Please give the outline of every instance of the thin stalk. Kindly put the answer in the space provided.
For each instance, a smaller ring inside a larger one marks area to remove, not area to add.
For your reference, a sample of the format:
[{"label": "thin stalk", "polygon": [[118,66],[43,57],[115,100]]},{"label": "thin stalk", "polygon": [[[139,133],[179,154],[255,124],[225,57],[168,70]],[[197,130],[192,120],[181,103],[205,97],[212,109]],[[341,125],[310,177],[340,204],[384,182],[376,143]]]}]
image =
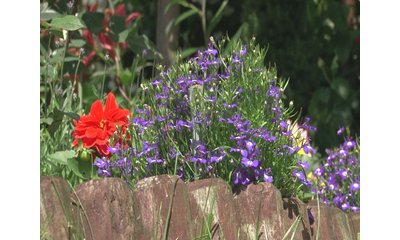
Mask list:
[{"label": "thin stalk", "polygon": [[260,218],[261,208],[263,196],[262,193],[260,197],[259,206],[257,220],[256,232],[255,239],[258,239],[259,231]]},{"label": "thin stalk", "polygon": [[[47,94],[47,90],[46,92],[47,86],[48,81],[47,83],[48,71],[48,66],[49,64],[46,58],[46,57],[45,55],[46,64],[45,79],[44,77],[45,83],[45,101],[44,101],[46,105]],[[49,35],[48,50],[48,54],[50,60],[50,50],[51,52],[50,46],[52,34]],[[47,107],[45,107],[45,114],[47,117]]]},{"label": "thin stalk", "polygon": [[172,210],[172,204],[177,183],[179,179],[180,178],[176,178],[176,175],[173,176],[174,180],[173,185],[171,190],[169,206],[166,222],[164,230],[164,240],[166,240],[167,239],[168,229],[170,221],[170,217]]},{"label": "thin stalk", "polygon": [[76,78],[78,70],[81,60],[81,58],[79,58],[75,72],[73,85],[73,89],[75,89],[76,85]]},{"label": "thin stalk", "polygon": [[319,200],[319,196],[317,193],[317,198],[318,214],[318,220],[317,229],[316,240],[318,240],[319,236],[320,220],[320,209]]},{"label": "thin stalk", "polygon": [[61,82],[63,82],[63,72],[65,57],[67,52],[69,37],[69,32],[67,31],[66,37],[65,41],[64,52],[62,60],[61,71]]},{"label": "thin stalk", "polygon": [[103,79],[101,89],[100,95],[100,99],[104,98],[103,97],[103,93],[105,81],[106,69],[107,66],[105,61],[104,70]]}]

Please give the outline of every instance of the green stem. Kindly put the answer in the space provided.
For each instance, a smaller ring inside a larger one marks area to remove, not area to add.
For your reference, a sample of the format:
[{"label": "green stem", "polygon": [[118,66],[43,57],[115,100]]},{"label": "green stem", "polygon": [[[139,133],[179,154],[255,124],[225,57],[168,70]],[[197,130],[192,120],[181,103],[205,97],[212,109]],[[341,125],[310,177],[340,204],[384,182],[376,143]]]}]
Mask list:
[{"label": "green stem", "polygon": [[317,198],[318,214],[318,222],[317,227],[316,240],[318,240],[319,236],[320,222],[320,209],[319,200],[319,196],[317,193]]},{"label": "green stem", "polygon": [[328,77],[326,72],[324,68],[321,68],[321,69],[326,80],[330,86],[332,89],[332,87],[329,77]]},{"label": "green stem", "polygon": [[[45,95],[44,102],[46,106],[47,94],[47,90],[46,92],[47,86],[48,71],[48,67],[49,63],[46,58],[46,57],[45,55],[46,64],[45,79],[44,77],[45,83]],[[50,50],[51,52],[50,46],[52,34],[50,34],[49,37],[48,47],[48,51],[49,61],[50,59]],[[45,107],[45,113],[47,117],[47,107]]]},{"label": "green stem", "polygon": [[69,37],[67,36],[69,36],[69,32],[67,32],[65,41],[64,52],[61,65],[61,84],[63,81],[63,71],[65,58],[68,46]]},{"label": "green stem", "polygon": [[104,66],[104,71],[102,84],[101,88],[100,99],[104,98],[103,97],[103,92],[105,80],[106,70],[106,62]]},{"label": "green stem", "polygon": [[76,78],[78,70],[81,60],[79,57],[78,63],[76,68],[74,78],[73,87],[75,90],[76,82]]}]

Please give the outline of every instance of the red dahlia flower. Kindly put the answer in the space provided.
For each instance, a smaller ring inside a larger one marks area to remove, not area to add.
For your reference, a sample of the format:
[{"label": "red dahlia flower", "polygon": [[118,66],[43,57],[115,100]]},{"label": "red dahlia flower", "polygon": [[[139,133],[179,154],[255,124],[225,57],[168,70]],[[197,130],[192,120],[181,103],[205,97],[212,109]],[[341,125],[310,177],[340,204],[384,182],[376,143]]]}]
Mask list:
[{"label": "red dahlia flower", "polygon": [[[129,125],[128,116],[132,116],[129,110],[120,109],[116,102],[114,94],[109,92],[104,110],[103,109],[103,105],[100,100],[95,101],[91,107],[90,114],[80,116],[79,121],[73,120],[74,124],[76,125],[72,134],[75,139],[72,143],[72,145],[78,147],[78,139],[81,139],[83,144],[82,148],[89,148],[97,151],[101,156],[111,156],[111,152],[107,151],[107,147],[111,147],[109,140],[112,135],[117,131],[117,126],[121,127],[122,136],[126,131],[126,127]],[[119,134],[118,139],[124,139]]]}]

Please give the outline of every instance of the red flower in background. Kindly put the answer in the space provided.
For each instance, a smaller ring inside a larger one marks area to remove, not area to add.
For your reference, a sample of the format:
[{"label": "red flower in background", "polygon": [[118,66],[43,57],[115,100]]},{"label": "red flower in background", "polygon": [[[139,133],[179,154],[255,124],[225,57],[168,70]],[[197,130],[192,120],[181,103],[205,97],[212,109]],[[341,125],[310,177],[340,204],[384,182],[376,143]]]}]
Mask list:
[{"label": "red flower in background", "polygon": [[[82,115],[79,121],[73,120],[74,124],[76,125],[72,134],[75,139],[71,144],[77,148],[78,148],[78,139],[81,139],[83,144],[82,148],[89,148],[97,151],[101,156],[111,156],[111,152],[107,151],[107,147],[111,147],[109,140],[112,135],[117,131],[117,125],[121,128],[123,136],[126,133],[126,127],[129,125],[128,116],[132,116],[129,110],[122,109],[116,104],[114,93],[108,93],[105,107],[103,111],[103,104],[98,100],[93,103],[89,115]],[[118,136],[118,139],[123,139],[122,136]]]},{"label": "red flower in background", "polygon": [[[125,8],[125,4],[121,4],[116,7],[114,14],[110,13],[112,12],[107,8],[105,10],[105,18],[103,22],[103,26],[105,27],[105,32],[98,33],[98,36],[101,47],[109,51],[109,56],[117,63],[119,62],[115,53],[115,48],[118,44],[122,49],[126,49],[127,44],[126,41],[123,43],[117,43],[113,42],[107,34],[110,30],[108,27],[108,22],[112,15],[118,15],[125,17],[125,25],[142,15],[138,12],[133,12],[126,18]],[[88,45],[92,46],[94,50],[98,49],[97,47],[92,34],[89,30],[83,30],[82,33],[83,37],[87,40]],[[96,55],[96,51],[93,51],[87,56],[87,57],[83,59],[83,63],[88,66],[90,60]],[[88,11],[96,11],[98,3],[97,3],[91,7],[90,7]]]}]

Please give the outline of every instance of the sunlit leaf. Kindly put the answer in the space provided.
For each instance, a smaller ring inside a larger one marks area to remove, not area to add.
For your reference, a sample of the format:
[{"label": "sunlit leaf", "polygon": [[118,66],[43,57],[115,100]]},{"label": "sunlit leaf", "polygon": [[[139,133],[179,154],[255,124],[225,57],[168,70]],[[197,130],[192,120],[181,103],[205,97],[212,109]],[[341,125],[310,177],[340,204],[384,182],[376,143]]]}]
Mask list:
[{"label": "sunlit leaf", "polygon": [[84,28],[86,28],[82,23],[79,18],[73,15],[68,15],[61,18],[54,18],[50,23],[51,26],[64,29],[67,30],[72,31]]},{"label": "sunlit leaf", "polygon": [[59,151],[49,155],[48,157],[50,160],[61,164],[68,165],[68,159],[74,158],[76,154],[75,151],[71,150],[67,150],[63,151]]}]

